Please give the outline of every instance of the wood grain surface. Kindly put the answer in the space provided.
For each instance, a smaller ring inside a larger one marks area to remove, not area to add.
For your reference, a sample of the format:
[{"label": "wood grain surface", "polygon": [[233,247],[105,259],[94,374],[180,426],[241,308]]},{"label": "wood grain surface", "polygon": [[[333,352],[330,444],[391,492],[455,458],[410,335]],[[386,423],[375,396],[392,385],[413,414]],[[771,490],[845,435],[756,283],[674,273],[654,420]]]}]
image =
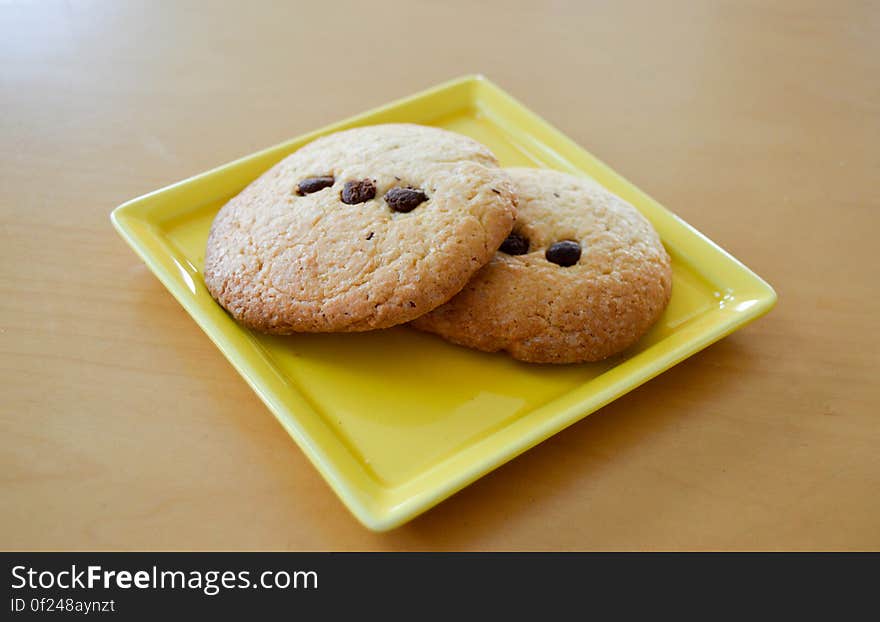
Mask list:
[{"label": "wood grain surface", "polygon": [[[880,348],[877,239],[880,220],[880,9],[877,2],[459,2],[375,2],[246,3],[0,2],[0,477],[0,549],[276,549],[288,550],[696,549],[880,549]],[[352,518],[280,426],[197,326],[112,230],[108,213],[121,202],[264,147],[459,75],[484,73],[762,275],[778,290],[779,304],[771,313],[504,466],[411,523],[387,534],[371,534]]]}]

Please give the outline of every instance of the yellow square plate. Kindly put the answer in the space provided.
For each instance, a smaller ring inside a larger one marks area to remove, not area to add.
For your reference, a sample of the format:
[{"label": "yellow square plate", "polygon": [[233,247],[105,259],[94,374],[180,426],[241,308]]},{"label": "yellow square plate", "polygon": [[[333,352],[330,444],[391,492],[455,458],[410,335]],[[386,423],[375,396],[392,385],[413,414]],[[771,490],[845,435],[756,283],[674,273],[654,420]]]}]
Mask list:
[{"label": "yellow square plate", "polygon": [[[357,518],[372,530],[387,530],[409,520],[491,470],[764,313],[776,302],[774,290],[746,267],[480,75],[467,76],[294,139],[123,204],[112,213],[113,225],[253,388]],[[274,163],[320,135],[355,126],[389,122],[410,122],[435,125],[469,135],[490,147],[505,166],[547,167],[590,176],[637,207],[656,227],[674,262],[673,296],[667,311],[652,331],[627,353],[603,363],[565,366],[530,365],[516,362],[504,354],[485,354],[448,344],[440,339],[405,327],[361,334],[268,336],[253,333],[233,321],[207,292],[200,275],[209,226],[218,209]]]}]

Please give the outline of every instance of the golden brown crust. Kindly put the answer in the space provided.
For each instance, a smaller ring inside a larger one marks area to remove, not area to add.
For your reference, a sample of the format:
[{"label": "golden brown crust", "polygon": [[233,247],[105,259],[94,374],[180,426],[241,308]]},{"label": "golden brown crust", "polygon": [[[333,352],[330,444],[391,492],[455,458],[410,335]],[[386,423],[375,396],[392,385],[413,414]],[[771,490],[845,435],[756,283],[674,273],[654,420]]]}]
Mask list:
[{"label": "golden brown crust", "polygon": [[[623,350],[637,341],[660,316],[671,296],[671,266],[669,257],[652,226],[635,208],[590,180],[546,169],[508,169],[519,196],[518,215],[514,231],[530,239],[529,253],[519,256],[499,252],[453,300],[413,322],[414,327],[439,334],[452,342],[486,351],[505,350],[518,359],[531,362],[564,363],[600,360]],[[583,253],[576,264],[566,268],[547,261],[546,248],[561,240],[579,241]]]},{"label": "golden brown crust", "polygon": [[[479,268],[487,263],[510,230],[515,216],[515,196],[509,178],[486,147],[464,136],[431,127],[403,124],[393,124],[358,128],[326,136],[307,145],[272,168],[224,206],[214,220],[207,246],[204,275],[209,292],[239,321],[258,330],[271,333],[353,331],[382,328],[406,322],[442,304],[459,291]],[[382,197],[390,188],[411,187],[423,190],[429,199],[407,213],[393,211]],[[375,198],[349,206],[339,197],[346,181],[373,180]],[[301,180],[319,176],[333,176],[333,185],[303,196],[296,191]]]}]

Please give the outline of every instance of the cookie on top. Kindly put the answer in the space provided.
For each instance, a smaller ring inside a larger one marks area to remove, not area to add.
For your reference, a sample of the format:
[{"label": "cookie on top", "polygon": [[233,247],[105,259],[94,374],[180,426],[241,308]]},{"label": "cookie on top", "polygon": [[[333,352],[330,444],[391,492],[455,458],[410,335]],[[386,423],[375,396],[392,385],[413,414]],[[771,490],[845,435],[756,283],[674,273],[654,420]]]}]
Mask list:
[{"label": "cookie on top", "polygon": [[210,293],[237,321],[257,330],[270,333],[364,331],[405,323],[436,308],[454,296],[491,257],[510,232],[515,218],[516,196],[509,177],[488,148],[470,138],[441,129],[409,124],[390,124],[356,128],[319,138],[278,163],[225,205],[214,219],[207,246],[203,277]]}]

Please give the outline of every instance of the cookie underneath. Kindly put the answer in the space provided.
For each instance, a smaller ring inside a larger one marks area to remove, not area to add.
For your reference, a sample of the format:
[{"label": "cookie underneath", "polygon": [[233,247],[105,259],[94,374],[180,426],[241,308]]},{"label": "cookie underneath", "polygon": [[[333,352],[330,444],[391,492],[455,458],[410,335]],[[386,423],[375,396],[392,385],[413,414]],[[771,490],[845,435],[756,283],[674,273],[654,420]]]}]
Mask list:
[{"label": "cookie underneath", "polygon": [[519,197],[515,228],[488,265],[482,268],[457,296],[444,305],[412,322],[414,327],[437,334],[458,344],[490,352],[503,350],[519,360],[541,363],[569,363],[601,360],[632,346],[658,319],[670,300],[672,280],[670,259],[655,230],[635,208],[590,180],[550,170],[516,168],[508,170]]}]

